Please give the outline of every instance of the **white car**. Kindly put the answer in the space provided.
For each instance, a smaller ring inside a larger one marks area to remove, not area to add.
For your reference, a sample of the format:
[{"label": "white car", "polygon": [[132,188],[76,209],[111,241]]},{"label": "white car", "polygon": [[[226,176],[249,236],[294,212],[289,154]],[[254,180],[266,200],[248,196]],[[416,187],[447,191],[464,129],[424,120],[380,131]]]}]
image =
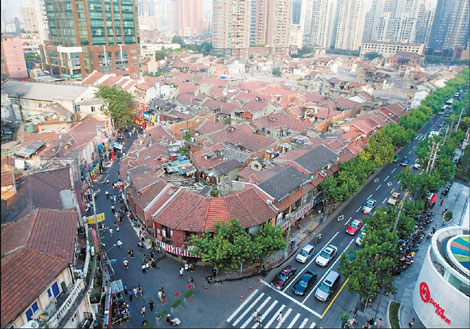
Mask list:
[{"label": "white car", "polygon": [[373,209],[374,209],[377,202],[375,199],[368,199],[362,208],[362,212],[365,214],[367,214],[371,213]]},{"label": "white car", "polygon": [[361,247],[365,236],[365,231],[362,231],[360,235],[355,239],[355,242],[357,246]]},{"label": "white car", "polygon": [[328,265],[328,264],[335,256],[337,252],[337,247],[333,245],[329,244],[331,245],[326,246],[317,257],[316,259],[316,263],[320,266],[324,267]]},{"label": "white car", "polygon": [[314,253],[315,247],[309,244],[306,244],[298,254],[297,253],[296,259],[298,262],[303,263],[303,264],[307,262]]}]

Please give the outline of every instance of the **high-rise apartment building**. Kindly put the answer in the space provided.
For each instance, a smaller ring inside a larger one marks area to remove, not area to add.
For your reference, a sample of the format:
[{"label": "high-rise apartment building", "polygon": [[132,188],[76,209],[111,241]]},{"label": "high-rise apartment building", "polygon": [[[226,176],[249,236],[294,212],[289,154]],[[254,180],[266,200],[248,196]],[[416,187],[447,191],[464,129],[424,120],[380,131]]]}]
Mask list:
[{"label": "high-rise apartment building", "polygon": [[338,5],[337,1],[331,0],[313,0],[308,4],[312,8],[306,8],[308,14],[312,15],[305,18],[309,21],[306,25],[305,32],[304,41],[306,45],[318,47],[329,48],[333,43],[332,39],[335,35],[334,31],[336,22],[336,14]]},{"label": "high-rise apartment building", "polygon": [[45,41],[50,39],[49,33],[49,29],[48,25],[46,8],[45,4],[45,0],[33,0],[33,4],[35,13],[37,18],[38,29],[39,37],[42,43],[46,42]]},{"label": "high-rise apartment building", "polygon": [[24,3],[20,8],[20,16],[23,27],[24,32],[27,33],[36,33],[39,31],[38,24],[37,16],[35,12],[35,7],[34,9],[33,3]]},{"label": "high-rise apartment building", "polygon": [[178,34],[181,36],[198,36],[202,35],[203,31],[203,0],[178,0],[177,3],[178,27]]},{"label": "high-rise apartment building", "polygon": [[289,42],[291,47],[295,47],[299,49],[303,47],[303,38],[305,29],[307,9],[306,11],[306,4],[307,0],[292,0],[291,21],[289,34],[290,36],[290,40]]},{"label": "high-rise apartment building", "polygon": [[426,0],[373,0],[371,9],[366,16],[366,20],[364,28],[363,42],[376,41],[410,43],[415,42],[418,25],[418,17],[423,4]]},{"label": "high-rise apartment building", "polygon": [[23,79],[28,78],[28,75],[22,45],[22,41],[21,37],[17,36],[1,36],[1,79],[3,80],[8,78],[13,79]]},{"label": "high-rise apartment building", "polygon": [[435,49],[452,49],[457,46],[468,46],[470,34],[469,32],[470,26],[470,18],[469,14],[470,8],[470,4],[468,0],[438,0],[428,44],[428,48]]},{"label": "high-rise apartment building", "polygon": [[45,0],[51,40],[45,45],[40,47],[44,70],[50,70],[51,75],[69,78],[84,78],[94,70],[106,73],[113,72],[120,75],[127,75],[133,78],[140,78],[139,40],[137,0]]},{"label": "high-rise apartment building", "polygon": [[250,44],[250,29],[251,7],[251,0],[214,0],[213,4],[212,31],[212,46],[215,54],[220,54],[228,57],[243,58],[248,58],[248,48]]},{"label": "high-rise apartment building", "polygon": [[418,12],[418,16],[415,36],[414,43],[421,44],[427,44],[429,37],[431,29],[434,16],[435,9],[430,9],[428,3],[425,2],[421,4]]},{"label": "high-rise apartment building", "polygon": [[339,49],[354,50],[359,50],[362,40],[365,13],[364,9],[365,5],[364,0],[344,0],[339,2],[337,18],[337,28],[335,42],[335,48]]}]

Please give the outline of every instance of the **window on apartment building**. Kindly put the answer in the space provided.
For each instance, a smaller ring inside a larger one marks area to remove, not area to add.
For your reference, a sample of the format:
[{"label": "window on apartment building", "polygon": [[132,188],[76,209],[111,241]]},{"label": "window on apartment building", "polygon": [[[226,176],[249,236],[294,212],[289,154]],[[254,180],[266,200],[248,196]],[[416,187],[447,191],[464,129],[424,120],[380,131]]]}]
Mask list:
[{"label": "window on apartment building", "polygon": [[301,198],[297,200],[292,207],[292,212],[296,211],[301,205],[302,201],[302,198]]},{"label": "window on apartment building", "polygon": [[28,321],[30,321],[34,315],[38,310],[39,309],[38,304],[37,302],[34,302],[31,306],[26,312],[26,316]]},{"label": "window on apartment building", "polygon": [[49,298],[56,297],[60,294],[60,292],[59,287],[57,282],[55,282],[48,290],[47,288],[47,293]]}]

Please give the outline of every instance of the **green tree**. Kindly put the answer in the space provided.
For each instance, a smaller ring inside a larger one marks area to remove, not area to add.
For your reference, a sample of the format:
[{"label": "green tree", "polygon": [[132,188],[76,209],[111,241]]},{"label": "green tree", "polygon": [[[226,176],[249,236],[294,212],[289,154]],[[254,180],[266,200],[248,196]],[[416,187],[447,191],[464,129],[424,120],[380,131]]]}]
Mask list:
[{"label": "green tree", "polygon": [[255,259],[264,262],[267,256],[271,254],[276,251],[285,249],[287,247],[287,243],[283,237],[283,231],[277,226],[273,226],[268,222],[261,226],[259,231],[254,235],[254,242],[255,246],[254,250],[255,254]]},{"label": "green tree", "polygon": [[203,233],[202,237],[197,236],[193,236],[192,243],[195,247],[194,252],[201,255],[203,261],[218,269],[234,269],[238,267],[243,263],[252,261],[255,254],[251,238],[249,234],[242,227],[238,220],[232,219],[230,223],[222,222],[214,222],[214,234],[208,230]]},{"label": "green tree", "polygon": [[172,43],[176,43],[180,44],[181,48],[185,48],[186,46],[183,39],[181,38],[183,37],[178,36],[174,36],[172,39]]},{"label": "green tree", "polygon": [[104,110],[105,114],[109,116],[114,124],[115,128],[119,128],[127,125],[133,122],[134,116],[132,109],[134,105],[134,97],[129,93],[125,91],[120,88],[105,86],[100,85],[95,93],[95,96],[104,99],[105,103],[105,107]]},{"label": "green tree", "polygon": [[380,58],[384,57],[382,55],[376,52],[369,52],[364,55],[364,57],[371,61],[378,57]]},{"label": "green tree", "polygon": [[468,182],[470,181],[470,147],[466,146],[463,156],[459,159],[458,164],[457,162],[458,167],[456,175],[458,179]]},{"label": "green tree", "polygon": [[391,217],[381,207],[375,214],[363,220],[368,224],[365,228],[366,232],[363,242],[364,248],[354,252],[355,257],[352,260],[344,253],[341,259],[340,273],[349,278],[348,290],[358,292],[363,302],[369,298],[383,291],[385,293],[394,293],[393,278],[390,273],[390,268],[397,262],[397,253],[389,251],[397,250],[397,245],[398,239],[397,232],[389,232],[392,224]]},{"label": "green tree", "polygon": [[168,55],[168,52],[164,50],[159,50],[155,51],[155,60],[158,61],[165,59]]},{"label": "green tree", "polygon": [[279,67],[277,67],[272,70],[272,74],[277,77],[281,77],[282,73]]}]

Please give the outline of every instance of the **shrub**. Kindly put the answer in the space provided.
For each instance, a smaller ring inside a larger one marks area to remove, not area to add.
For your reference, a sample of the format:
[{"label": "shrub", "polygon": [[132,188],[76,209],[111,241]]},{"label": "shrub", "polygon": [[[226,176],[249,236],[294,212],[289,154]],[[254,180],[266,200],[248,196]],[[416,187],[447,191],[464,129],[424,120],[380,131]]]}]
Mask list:
[{"label": "shrub", "polygon": [[157,318],[160,319],[164,317],[167,317],[165,316],[169,313],[168,309],[163,309],[161,312],[157,313]]},{"label": "shrub", "polygon": [[176,308],[179,306],[180,306],[181,302],[181,299],[177,299],[171,304],[171,308],[175,309]]},{"label": "shrub", "polygon": [[191,289],[187,291],[184,296],[185,299],[188,299],[193,296],[194,292],[194,291],[195,290]]},{"label": "shrub", "polygon": [[392,302],[390,305],[389,310],[389,314],[390,324],[393,329],[400,329],[400,327],[398,317],[398,312],[400,305],[400,303]]},{"label": "shrub", "polygon": [[449,222],[453,217],[453,213],[450,211],[448,211],[446,212],[444,217],[445,221]]}]

